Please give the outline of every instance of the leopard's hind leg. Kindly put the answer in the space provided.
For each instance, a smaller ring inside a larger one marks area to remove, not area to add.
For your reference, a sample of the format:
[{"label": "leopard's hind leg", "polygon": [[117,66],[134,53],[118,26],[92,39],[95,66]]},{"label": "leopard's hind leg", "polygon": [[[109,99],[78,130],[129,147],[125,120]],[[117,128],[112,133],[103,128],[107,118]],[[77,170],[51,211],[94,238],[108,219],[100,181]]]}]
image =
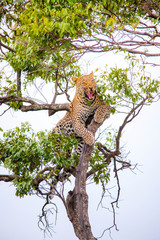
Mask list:
[{"label": "leopard's hind leg", "polygon": [[77,149],[74,149],[74,153],[78,155],[79,158],[82,152],[83,147],[85,142],[84,142],[83,138],[79,137],[77,137],[78,141]]}]

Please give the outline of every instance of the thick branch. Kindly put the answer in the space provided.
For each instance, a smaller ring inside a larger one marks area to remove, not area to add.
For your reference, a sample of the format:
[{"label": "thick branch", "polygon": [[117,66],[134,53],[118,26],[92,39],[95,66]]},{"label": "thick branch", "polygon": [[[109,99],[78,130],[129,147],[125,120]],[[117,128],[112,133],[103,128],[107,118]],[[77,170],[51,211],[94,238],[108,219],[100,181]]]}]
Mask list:
[{"label": "thick branch", "polygon": [[23,112],[31,111],[46,110],[54,110],[54,113],[58,111],[69,111],[69,104],[67,103],[63,103],[65,104],[53,104],[55,105],[49,104],[39,104],[27,106],[22,106],[20,110]]},{"label": "thick branch", "polygon": [[[69,218],[73,225],[75,232],[75,233],[80,240],[95,240],[95,239],[92,233],[88,215],[88,196],[86,192],[86,187],[87,171],[89,162],[93,148],[93,145],[91,146],[84,144],[84,146],[79,162],[76,173],[75,186],[73,192],[69,192],[67,199],[67,211]],[[95,135],[96,132],[102,123],[100,124],[94,121],[94,118],[88,128],[89,132],[90,131]]]},{"label": "thick branch", "polygon": [[31,105],[25,106],[26,105],[21,105],[20,110],[23,112],[31,111],[46,110],[54,110],[54,112],[66,110],[67,111],[69,111],[69,105],[68,103],[60,104],[39,104],[31,99],[17,96],[15,95],[7,95],[9,96],[0,97],[0,104],[2,104],[3,103],[8,105],[10,103],[8,102],[13,102],[15,101],[24,103],[28,103]]}]

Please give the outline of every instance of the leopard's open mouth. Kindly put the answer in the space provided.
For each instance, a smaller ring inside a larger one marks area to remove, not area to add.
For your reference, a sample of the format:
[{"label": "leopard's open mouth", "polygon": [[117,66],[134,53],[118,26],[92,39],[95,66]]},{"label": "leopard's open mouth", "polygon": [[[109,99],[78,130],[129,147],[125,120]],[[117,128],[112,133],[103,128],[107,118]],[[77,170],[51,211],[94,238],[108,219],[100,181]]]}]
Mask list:
[{"label": "leopard's open mouth", "polygon": [[93,100],[94,99],[94,95],[95,95],[93,91],[85,91],[85,95],[89,100]]}]

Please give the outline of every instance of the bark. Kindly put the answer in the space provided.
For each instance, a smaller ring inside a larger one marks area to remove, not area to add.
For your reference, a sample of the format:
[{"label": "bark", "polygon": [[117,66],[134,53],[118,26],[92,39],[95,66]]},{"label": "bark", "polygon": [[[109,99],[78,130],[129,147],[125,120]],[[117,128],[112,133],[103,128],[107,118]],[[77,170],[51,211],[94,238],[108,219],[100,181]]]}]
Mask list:
[{"label": "bark", "polygon": [[[91,226],[89,221],[88,210],[88,196],[86,192],[86,183],[88,166],[91,155],[93,148],[94,145],[90,146],[86,144],[84,144],[84,146],[79,162],[76,173],[75,182],[75,186],[74,190],[69,192],[68,194],[67,201],[67,207],[66,205],[68,216],[69,218],[72,223],[76,236],[81,240],[95,240],[95,239],[92,233]],[[96,132],[102,123],[100,124],[96,123],[93,119],[88,129],[89,130],[95,135]]]}]

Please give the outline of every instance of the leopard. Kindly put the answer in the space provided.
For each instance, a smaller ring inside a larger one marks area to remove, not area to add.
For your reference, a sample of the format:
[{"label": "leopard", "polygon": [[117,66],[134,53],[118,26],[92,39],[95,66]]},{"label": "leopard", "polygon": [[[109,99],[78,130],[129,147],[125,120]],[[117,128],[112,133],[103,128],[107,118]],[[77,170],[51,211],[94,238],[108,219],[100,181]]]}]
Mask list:
[{"label": "leopard", "polygon": [[95,143],[95,138],[91,132],[86,128],[94,117],[94,122],[101,123],[110,116],[110,106],[105,103],[100,97],[97,92],[97,88],[96,83],[93,72],[90,73],[90,74],[77,77],[72,76],[71,80],[72,80],[76,87],[75,95],[69,106],[69,111],[67,111],[64,117],[58,122],[53,130],[54,132],[66,135],[67,136],[75,136],[78,140],[78,147],[77,154],[80,155],[82,151],[84,143],[91,146]]},{"label": "leopard", "polygon": [[[110,116],[110,106],[105,103],[100,97],[97,92],[96,82],[92,71],[89,75],[83,75],[79,77],[73,77],[71,78],[76,87],[76,92],[74,97],[69,106],[69,111],[67,111],[65,115],[56,125],[52,132],[53,133],[63,134],[70,137],[71,136],[77,138],[78,142],[78,148],[75,152],[79,158],[82,153],[84,144],[92,146],[95,142],[95,138],[93,134],[87,128],[94,117],[94,122],[101,123]],[[50,189],[49,197],[51,200],[54,196],[56,187],[58,181],[61,176],[59,173],[52,181]],[[57,140],[57,146],[61,143]]]}]

